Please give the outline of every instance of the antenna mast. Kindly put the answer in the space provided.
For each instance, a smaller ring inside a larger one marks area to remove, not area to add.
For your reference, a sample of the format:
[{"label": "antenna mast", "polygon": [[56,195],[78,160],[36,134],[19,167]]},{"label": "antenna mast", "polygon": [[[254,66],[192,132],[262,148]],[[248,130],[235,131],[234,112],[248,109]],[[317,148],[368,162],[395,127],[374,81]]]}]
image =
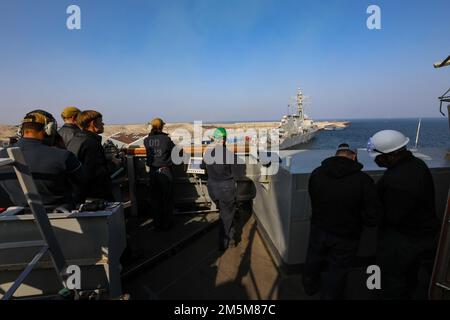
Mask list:
[{"label": "antenna mast", "polygon": [[416,136],[415,143],[415,149],[417,149],[419,140],[420,131],[421,127],[421,123],[422,119],[420,118],[418,125]]},{"label": "antenna mast", "polygon": [[297,103],[298,113],[302,121],[304,120],[304,116],[303,103],[304,97],[299,87],[298,92],[296,97]]}]

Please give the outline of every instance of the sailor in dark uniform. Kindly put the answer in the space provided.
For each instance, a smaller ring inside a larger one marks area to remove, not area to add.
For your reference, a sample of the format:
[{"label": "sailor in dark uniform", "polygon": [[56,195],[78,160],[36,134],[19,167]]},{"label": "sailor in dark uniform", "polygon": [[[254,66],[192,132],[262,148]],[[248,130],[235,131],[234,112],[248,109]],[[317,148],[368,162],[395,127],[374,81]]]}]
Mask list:
[{"label": "sailor in dark uniform", "polygon": [[81,112],[78,108],[74,107],[67,107],[62,111],[61,116],[64,122],[63,126],[58,130],[58,132],[64,142],[64,144],[67,148],[67,146],[74,136],[77,133],[81,131],[77,124],[77,115]]},{"label": "sailor in dark uniform", "polygon": [[[60,207],[67,209],[73,209],[75,205],[72,195],[72,186],[81,186],[85,180],[84,172],[81,164],[74,154],[66,150],[47,145],[47,143],[54,140],[52,137],[57,134],[56,129],[56,122],[52,115],[42,110],[37,110],[27,114],[23,120],[21,126],[21,139],[12,147],[19,147],[23,153],[26,162],[34,179],[35,183],[44,205],[50,209],[54,209]],[[2,167],[0,173],[0,184],[14,205],[26,207],[28,205],[16,176],[12,168]],[[0,158],[8,157],[7,149],[0,150]],[[1,203],[0,207],[4,207]]]},{"label": "sailor in dark uniform", "polygon": [[369,141],[369,149],[377,154],[375,161],[379,166],[387,169],[377,184],[378,193],[383,207],[383,217],[380,228],[377,258],[381,273],[381,299],[410,299],[414,297],[418,281],[419,272],[421,265],[426,266],[428,260],[428,277],[430,275],[436,247],[439,225],[436,214],[434,184],[431,172],[425,163],[406,149],[409,139],[399,132],[394,130],[384,130],[375,134]]},{"label": "sailor in dark uniform", "polygon": [[168,135],[163,130],[165,123],[161,118],[156,118],[151,121],[151,131],[148,136],[144,140],[144,145],[146,149],[147,157],[147,165],[149,168],[151,196],[151,202],[155,212],[155,225],[157,230],[166,230],[170,229],[172,225],[173,203],[173,187],[172,164],[171,154],[175,145]]},{"label": "sailor in dark uniform", "polygon": [[226,147],[227,133],[224,128],[217,128],[214,133],[214,143],[206,150],[202,167],[205,168],[208,178],[207,184],[209,195],[219,209],[220,219],[219,244],[219,249],[224,252],[227,248],[236,246],[234,220],[236,209],[236,183],[235,179],[237,175],[237,157]]},{"label": "sailor in dark uniform", "polygon": [[82,163],[87,175],[87,181],[84,187],[75,191],[75,197],[78,202],[82,203],[87,199],[99,199],[109,201],[116,201],[113,192],[113,184],[111,179],[104,148],[102,145],[102,137],[100,136],[104,131],[103,115],[95,110],[85,110],[78,115],[77,120],[78,125],[82,130],[76,133],[66,148],[75,154]]},{"label": "sailor in dark uniform", "polygon": [[[375,184],[371,177],[362,171],[363,165],[357,161],[357,150],[350,148],[348,144],[340,144],[337,150],[335,156],[325,159],[320,166],[311,173],[308,188],[311,200],[312,212],[308,251],[303,273],[303,283],[305,291],[308,295],[315,294],[321,288],[321,298],[327,300],[344,299],[347,276],[354,263],[357,252],[363,226],[370,227],[376,227],[379,222],[381,211],[381,207],[377,194]],[[327,273],[322,277],[323,266],[327,266]]]}]

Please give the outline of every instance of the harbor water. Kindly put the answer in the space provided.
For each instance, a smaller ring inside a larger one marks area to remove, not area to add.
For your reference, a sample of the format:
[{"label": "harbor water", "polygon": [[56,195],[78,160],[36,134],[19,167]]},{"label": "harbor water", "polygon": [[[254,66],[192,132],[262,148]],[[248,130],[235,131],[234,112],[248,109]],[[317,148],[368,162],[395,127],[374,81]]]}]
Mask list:
[{"label": "harbor water", "polygon": [[[390,129],[399,131],[405,134],[410,139],[409,148],[414,147],[419,119],[357,119],[349,121],[352,123],[346,128],[342,130],[322,131],[309,143],[300,149],[335,149],[341,143],[345,142],[356,148],[366,148],[368,140],[372,135],[381,130]],[[449,126],[447,118],[422,118],[418,147],[423,148],[437,147],[438,148],[447,148],[449,145]]]}]

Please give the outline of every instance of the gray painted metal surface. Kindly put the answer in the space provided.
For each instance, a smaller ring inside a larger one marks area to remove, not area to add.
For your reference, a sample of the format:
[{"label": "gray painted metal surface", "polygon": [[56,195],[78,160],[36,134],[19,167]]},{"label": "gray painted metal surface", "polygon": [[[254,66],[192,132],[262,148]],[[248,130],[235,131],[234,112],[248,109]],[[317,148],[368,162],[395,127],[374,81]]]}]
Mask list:
[{"label": "gray painted metal surface", "polygon": [[[81,270],[81,291],[98,290],[106,290],[112,298],[120,296],[122,292],[120,272],[121,272],[120,257],[126,246],[126,237],[123,210],[121,203],[116,203],[104,211],[94,212],[55,214],[48,214],[49,220],[53,228],[56,237],[67,260],[67,265],[78,265]],[[16,298],[56,294],[61,288],[56,280],[55,272],[51,267],[51,262],[47,254],[45,255],[25,280],[23,285],[19,287],[14,297]],[[11,248],[0,251],[0,298],[6,291],[31,259],[35,253],[35,248],[27,247],[25,248]],[[41,238],[32,215],[20,215],[0,217],[0,243],[7,243],[17,241],[35,241]]]},{"label": "gray painted metal surface", "polygon": [[[175,207],[179,207],[197,205],[206,208],[202,212],[206,213],[211,210],[216,210],[215,204],[210,198],[207,187],[207,180],[205,175],[187,173],[187,162],[183,164],[172,166],[174,195],[173,197]],[[143,155],[127,155],[127,167],[129,187],[129,193],[132,215],[137,217],[138,213],[138,200],[143,200],[138,198],[139,188],[148,189],[149,178],[145,162],[147,156]],[[251,201],[254,197],[253,182],[246,177],[245,164],[239,167],[239,177],[236,179],[237,183],[237,201]],[[184,211],[183,209],[182,213],[188,213],[192,210]],[[145,197],[150,197],[149,190]],[[246,156],[240,155],[241,158]]]},{"label": "gray painted metal surface", "polygon": [[10,159],[3,159],[2,165],[10,163],[13,167],[22,190],[32,213],[36,227],[39,231],[41,239],[33,241],[21,241],[21,239],[7,242],[0,246],[3,250],[10,249],[19,250],[22,248],[33,248],[41,246],[41,250],[37,252],[17,278],[3,295],[3,300],[8,300],[13,296],[41,259],[47,252],[50,257],[58,279],[62,288],[66,287],[65,281],[67,264],[46,213],[46,210],[44,206],[26,162],[20,149],[18,148],[10,148],[6,150]]}]

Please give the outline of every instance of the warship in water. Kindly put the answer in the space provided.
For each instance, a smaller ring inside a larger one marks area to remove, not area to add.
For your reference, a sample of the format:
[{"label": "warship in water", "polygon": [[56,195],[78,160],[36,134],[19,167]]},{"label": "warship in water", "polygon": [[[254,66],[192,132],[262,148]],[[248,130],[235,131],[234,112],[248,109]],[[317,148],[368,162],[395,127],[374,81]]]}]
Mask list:
[{"label": "warship in water", "polygon": [[[292,114],[285,115],[282,119],[278,128],[279,132],[279,150],[290,149],[296,149],[300,145],[311,141],[319,130],[318,126],[314,122],[314,121],[307,116],[304,111],[304,103],[305,97],[299,87],[296,97],[296,102],[297,112]],[[291,105],[289,105],[290,110]]]}]

